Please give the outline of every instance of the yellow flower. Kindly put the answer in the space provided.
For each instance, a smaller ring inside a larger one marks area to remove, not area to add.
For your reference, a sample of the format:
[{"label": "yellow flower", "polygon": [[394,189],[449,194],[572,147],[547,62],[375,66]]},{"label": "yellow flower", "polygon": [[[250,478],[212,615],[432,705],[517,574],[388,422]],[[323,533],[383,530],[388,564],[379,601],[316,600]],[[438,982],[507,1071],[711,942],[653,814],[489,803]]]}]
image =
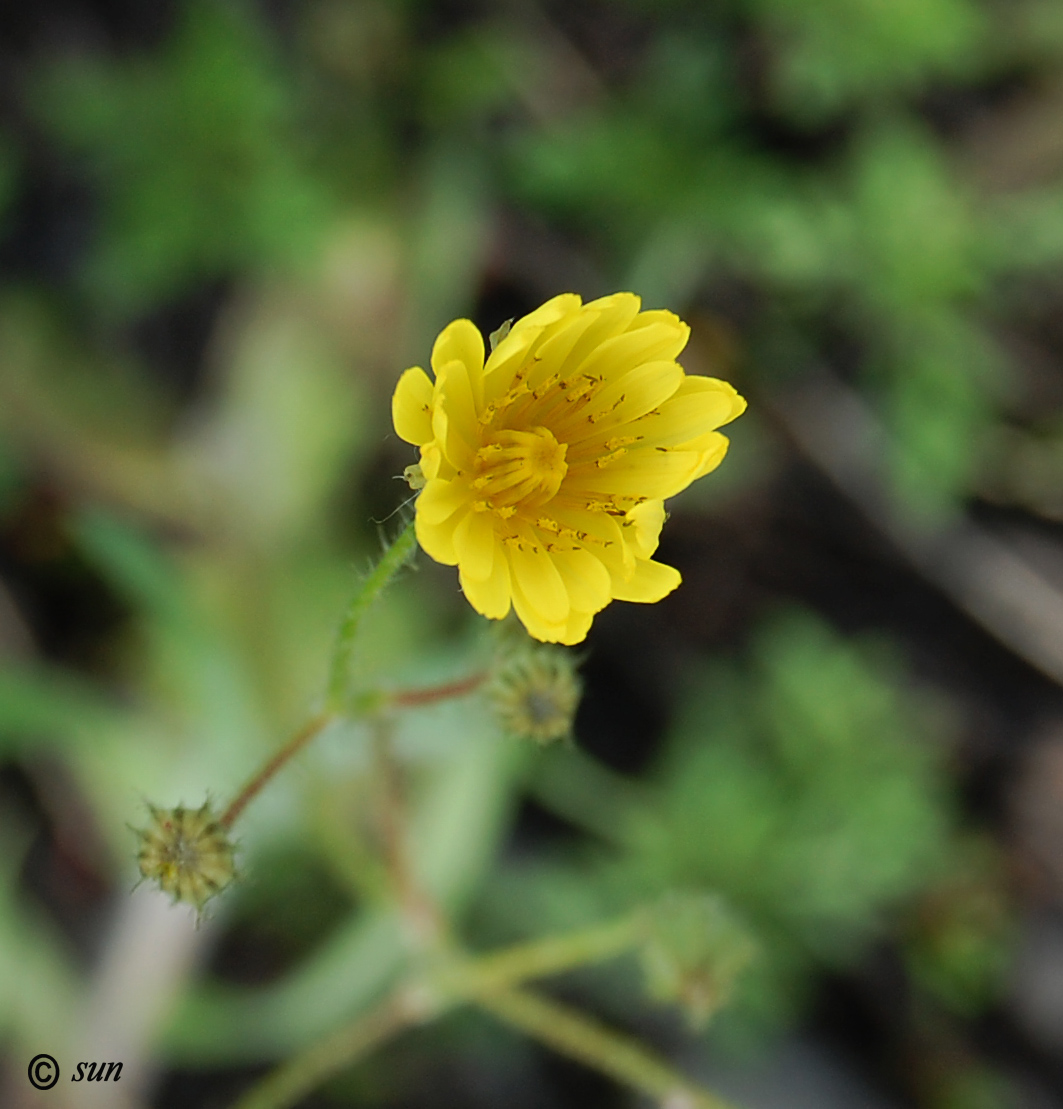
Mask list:
[{"label": "yellow flower", "polygon": [[678,570],[653,560],[665,514],[663,502],[721,463],[729,441],[715,429],[741,415],[746,403],[726,381],[686,374],[675,360],[687,342],[690,328],[669,311],[641,311],[638,296],[618,293],[584,305],[576,294],[559,295],[513,325],[486,359],[483,338],[470,320],[455,320],[436,338],[431,359],[435,382],[418,366],[403,373],[391,406],[398,436],[420,447],[420,468],[426,483],[416,503],[416,534],[421,547],[438,562],[458,566],[462,589],[475,610],[492,619],[504,618],[512,606],[532,637],[572,645],[585,638],[594,615],[612,600],[657,602],[681,583]]}]

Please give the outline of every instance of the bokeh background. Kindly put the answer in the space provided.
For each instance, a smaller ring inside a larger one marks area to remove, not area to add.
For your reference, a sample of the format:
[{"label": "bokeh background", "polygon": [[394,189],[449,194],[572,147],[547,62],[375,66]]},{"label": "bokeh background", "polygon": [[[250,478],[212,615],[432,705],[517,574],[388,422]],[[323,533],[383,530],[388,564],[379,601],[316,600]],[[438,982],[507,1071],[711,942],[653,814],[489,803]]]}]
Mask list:
[{"label": "bokeh background", "polygon": [[[502,742],[472,702],[411,714],[400,737],[414,792],[417,865],[477,948],[580,925],[677,886],[707,886],[726,899],[761,952],[726,1010],[701,1035],[644,998],[626,962],[563,978],[556,991],[640,1036],[749,1109],[1050,1109],[1063,1103],[1063,5],[1056,0],[313,0],[41,1],[0,8],[0,1099],[32,1106],[24,1066],[34,1053],[125,1060],[138,1106],[223,1107],[267,1067],[335,1027],[381,989],[401,955],[365,846],[366,746],[356,728],[330,732],[256,802],[241,830],[245,877],[200,930],[129,887],[143,805],[226,797],[315,704],[341,606],[409,491],[397,477],[413,456],[390,430],[389,393],[449,319],[468,314],[486,333],[562,290],[592,297],[627,288],[692,322],[686,369],[728,378],[751,400],[723,467],[673,502],[660,557],[682,569],[684,587],[657,606],[610,605],[587,640],[576,746],[540,752]],[[633,1096],[470,1013],[403,1039],[312,1097],[319,1107],[622,1107]],[[485,643],[450,570],[421,559],[371,617],[364,680],[404,685],[459,676],[482,662]]]}]

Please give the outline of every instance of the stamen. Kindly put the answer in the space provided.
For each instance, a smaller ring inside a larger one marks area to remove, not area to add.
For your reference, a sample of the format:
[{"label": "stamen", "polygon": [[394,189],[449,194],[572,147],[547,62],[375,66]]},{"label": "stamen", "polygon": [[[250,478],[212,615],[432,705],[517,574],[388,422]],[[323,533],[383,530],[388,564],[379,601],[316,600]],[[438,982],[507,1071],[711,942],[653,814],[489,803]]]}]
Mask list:
[{"label": "stamen", "polygon": [[544,427],[534,427],[522,430],[508,429],[498,431],[493,441],[478,450],[475,457],[475,475],[470,482],[474,488],[484,493],[494,509],[521,504],[531,507],[544,503],[557,493],[568,468],[565,458],[568,445],[559,443],[551,431]]},{"label": "stamen", "polygon": [[608,409],[595,413],[588,413],[587,420],[593,424],[598,422],[616,410],[626,399],[626,394],[621,394],[615,403]]},{"label": "stamen", "polygon": [[624,456],[629,452],[624,448],[619,448],[606,455],[598,457],[595,461],[595,466],[600,469]]},{"label": "stamen", "polygon": [[531,396],[536,400],[540,400],[552,388],[559,383],[560,373],[556,372],[531,391]]},{"label": "stamen", "polygon": [[479,418],[478,423],[485,427],[491,423],[498,412],[508,407],[521,397],[531,392],[525,381],[530,368],[525,364],[514,376],[512,385],[505,395],[500,399],[487,405],[484,411]]}]

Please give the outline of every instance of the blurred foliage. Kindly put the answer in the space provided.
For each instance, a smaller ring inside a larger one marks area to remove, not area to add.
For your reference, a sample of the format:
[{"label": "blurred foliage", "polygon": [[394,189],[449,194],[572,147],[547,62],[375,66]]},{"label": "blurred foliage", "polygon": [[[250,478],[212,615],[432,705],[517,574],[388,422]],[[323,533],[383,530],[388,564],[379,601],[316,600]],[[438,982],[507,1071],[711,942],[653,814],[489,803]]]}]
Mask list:
[{"label": "blurred foliage", "polygon": [[190,280],[290,262],[314,248],[327,208],[326,196],[302,164],[294,90],[261,26],[247,14],[229,5],[202,2],[186,5],[161,57],[106,64],[95,58],[67,60],[43,70],[35,99],[50,131],[84,161],[103,199],[104,211],[97,249],[86,270],[85,283],[103,307],[134,310],[186,289]]},{"label": "blurred foliage", "polygon": [[[918,983],[944,1007],[963,1013],[977,1008],[998,986],[1012,930],[993,851],[973,850],[959,828],[947,787],[939,712],[905,689],[894,659],[877,644],[854,647],[808,615],[796,613],[766,625],[752,648],[748,665],[719,664],[690,676],[688,697],[647,794],[630,797],[602,771],[586,768],[583,781],[560,766],[547,771],[537,796],[566,818],[608,837],[621,854],[583,851],[577,878],[566,861],[520,868],[502,883],[494,912],[512,929],[517,919],[568,921],[578,914],[599,915],[604,904],[639,900],[658,890],[691,887],[718,890],[743,918],[760,954],[739,986],[738,1006],[720,1018],[725,1034],[742,1038],[789,1020],[806,991],[813,967],[849,967],[887,934],[909,933],[911,958]],[[934,890],[935,907],[922,904],[923,890]]]}]

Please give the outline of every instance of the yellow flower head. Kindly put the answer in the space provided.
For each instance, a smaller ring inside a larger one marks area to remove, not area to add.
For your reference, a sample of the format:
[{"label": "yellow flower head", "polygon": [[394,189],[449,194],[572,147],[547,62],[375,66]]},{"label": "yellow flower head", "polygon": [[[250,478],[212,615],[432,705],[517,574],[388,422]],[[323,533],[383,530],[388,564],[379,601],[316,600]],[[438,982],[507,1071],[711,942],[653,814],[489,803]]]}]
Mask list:
[{"label": "yellow flower head", "polygon": [[594,615],[613,599],[655,603],[680,584],[679,572],[652,559],[665,516],[663,502],[721,463],[729,441],[715,429],[741,415],[746,403],[726,381],[687,375],[675,360],[688,341],[689,327],[669,311],[641,311],[637,295],[620,293],[583,305],[576,294],[562,294],[515,323],[486,359],[483,338],[470,320],[455,320],[436,338],[431,361],[435,382],[419,367],[404,372],[391,402],[398,436],[420,447],[420,468],[426,483],[416,502],[416,534],[421,547],[438,562],[458,566],[462,589],[475,610],[492,619],[502,619],[512,606],[532,637],[572,645],[584,640]]}]

